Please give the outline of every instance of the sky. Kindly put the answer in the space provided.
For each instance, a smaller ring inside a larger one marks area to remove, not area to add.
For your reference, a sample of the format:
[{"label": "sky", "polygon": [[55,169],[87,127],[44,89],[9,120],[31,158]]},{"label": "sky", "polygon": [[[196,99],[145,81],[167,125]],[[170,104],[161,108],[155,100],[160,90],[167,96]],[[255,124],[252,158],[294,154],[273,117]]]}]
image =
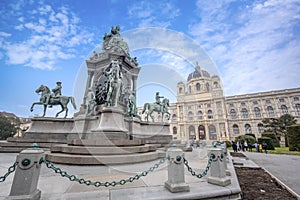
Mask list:
[{"label": "sky", "polygon": [[[94,49],[101,49],[102,40],[104,33],[109,33],[111,26],[120,25],[122,36],[129,46],[131,57],[137,57],[141,69],[138,80],[137,101],[139,106],[146,102],[153,102],[156,91],[169,98],[172,102],[176,102],[176,84],[180,81],[186,81],[188,74],[192,72],[196,63],[213,75],[219,75],[222,81],[222,85],[226,96],[300,87],[300,0],[200,0],[196,1],[166,0],[139,1],[135,0],[87,0],[83,1],[71,0],[0,0],[0,111],[12,112],[23,117],[28,117],[41,114],[41,106],[37,105],[31,113],[29,108],[33,102],[38,101],[40,96],[34,92],[41,84],[47,85],[50,89],[55,87],[57,81],[61,81],[63,86],[62,93],[67,96],[75,96],[77,107],[81,105],[83,89],[85,82],[85,60],[88,59]],[[47,109],[47,116],[53,116],[58,108]],[[69,118],[76,111],[70,107]]]}]

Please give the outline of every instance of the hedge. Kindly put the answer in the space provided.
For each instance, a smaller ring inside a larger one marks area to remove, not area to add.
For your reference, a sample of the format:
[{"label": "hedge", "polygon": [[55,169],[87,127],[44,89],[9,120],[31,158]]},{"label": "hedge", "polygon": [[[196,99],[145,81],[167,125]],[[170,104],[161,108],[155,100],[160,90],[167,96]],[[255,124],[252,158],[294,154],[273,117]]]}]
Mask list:
[{"label": "hedge", "polygon": [[288,126],[287,129],[287,135],[289,147],[289,151],[300,151],[300,125],[298,124],[296,125]]},{"label": "hedge", "polygon": [[279,141],[277,137],[274,133],[270,132],[264,132],[263,134],[262,132],[262,137],[266,137],[271,138],[273,146],[276,147],[280,147],[280,145]]}]

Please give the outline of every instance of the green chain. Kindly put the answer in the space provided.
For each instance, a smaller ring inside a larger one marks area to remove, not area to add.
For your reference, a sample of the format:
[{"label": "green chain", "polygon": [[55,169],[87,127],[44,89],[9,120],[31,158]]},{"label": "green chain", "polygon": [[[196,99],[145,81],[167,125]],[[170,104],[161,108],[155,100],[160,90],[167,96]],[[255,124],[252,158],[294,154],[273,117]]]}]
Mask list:
[{"label": "green chain", "polygon": [[9,175],[14,172],[18,163],[16,162],[11,166],[9,167],[7,173],[5,175],[0,177],[0,182],[4,182]]},{"label": "green chain", "polygon": [[205,170],[202,173],[196,174],[195,170],[194,172],[193,170],[189,165],[187,160],[183,157],[184,163],[186,166],[188,170],[192,175],[193,176],[195,176],[200,179],[201,178],[203,178],[206,174],[207,176],[207,173],[209,170],[211,166],[211,162],[212,162],[214,156],[212,153],[209,158],[208,163]]},{"label": "green chain", "polygon": [[80,184],[84,184],[88,186],[93,186],[98,187],[102,186],[107,187],[112,186],[123,185],[129,182],[133,182],[133,181],[137,180],[143,176],[149,175],[147,174],[150,172],[152,172],[162,164],[168,159],[170,158],[166,157],[164,158],[162,158],[158,163],[154,164],[154,166],[149,168],[149,170],[145,171],[134,176],[130,177],[127,180],[123,179],[119,181],[106,182],[102,182],[98,181],[94,182],[90,180],[86,180],[82,178],[79,178],[74,175],[69,175],[67,172],[63,171],[59,168],[54,166],[54,164],[44,159],[40,161],[40,163],[44,162],[48,168],[53,170],[54,172],[59,174],[63,177],[65,177],[72,181],[78,182]]}]

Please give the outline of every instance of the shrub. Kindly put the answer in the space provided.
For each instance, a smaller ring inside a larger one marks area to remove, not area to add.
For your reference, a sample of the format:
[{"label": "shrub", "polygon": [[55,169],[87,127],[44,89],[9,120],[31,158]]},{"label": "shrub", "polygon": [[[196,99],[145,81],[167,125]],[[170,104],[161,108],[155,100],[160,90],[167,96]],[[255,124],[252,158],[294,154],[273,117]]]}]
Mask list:
[{"label": "shrub", "polygon": [[229,141],[225,141],[226,145],[227,148],[232,147],[232,143]]},{"label": "shrub", "polygon": [[254,139],[256,138],[250,135],[241,135],[235,138],[236,143],[238,141],[240,141],[242,143],[244,143],[245,139],[246,140],[248,144],[254,144],[256,140]]},{"label": "shrub", "polygon": [[249,133],[245,134],[247,136],[252,136],[255,140],[256,138],[255,134]]},{"label": "shrub", "polygon": [[289,146],[289,150],[292,151],[300,151],[300,125],[297,124],[297,125],[288,126],[287,129],[287,135]]},{"label": "shrub", "polygon": [[262,132],[262,137],[266,137],[271,138],[273,146],[276,147],[280,147],[280,144],[278,139],[274,133],[270,132],[264,132],[263,134]]},{"label": "shrub", "polygon": [[263,144],[264,141],[267,145],[267,149],[270,150],[275,150],[273,143],[271,138],[267,137],[260,137],[262,138],[258,138],[258,142],[259,144]]}]

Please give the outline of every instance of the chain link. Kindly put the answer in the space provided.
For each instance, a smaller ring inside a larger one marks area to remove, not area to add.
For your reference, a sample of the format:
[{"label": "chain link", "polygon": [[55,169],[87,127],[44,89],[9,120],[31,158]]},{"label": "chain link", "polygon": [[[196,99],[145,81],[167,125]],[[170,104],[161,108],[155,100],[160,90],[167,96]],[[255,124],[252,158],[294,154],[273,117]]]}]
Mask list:
[{"label": "chain link", "polygon": [[209,170],[211,166],[211,163],[213,159],[214,155],[212,153],[209,158],[208,163],[205,169],[202,173],[196,174],[195,170],[194,172],[193,170],[189,165],[187,160],[183,157],[183,159],[184,163],[188,170],[191,174],[193,176],[195,176],[200,179],[201,178],[202,178],[207,175],[207,173]]},{"label": "chain link", "polygon": [[129,182],[134,182],[132,181],[138,180],[143,176],[147,176],[149,172],[152,172],[162,164],[168,159],[170,158],[166,157],[164,158],[162,158],[159,162],[155,164],[146,171],[144,171],[134,176],[130,177],[127,180],[123,179],[119,181],[105,182],[96,181],[94,182],[90,180],[86,180],[82,178],[79,178],[74,175],[70,175],[66,172],[61,170],[59,167],[55,167],[54,164],[44,159],[40,161],[40,163],[44,162],[46,164],[47,168],[51,169],[56,173],[60,174],[63,177],[65,177],[72,181],[78,182],[80,184],[84,184],[88,186],[93,186],[98,187],[102,186],[107,187],[112,186],[123,185]]},{"label": "chain link", "polygon": [[18,163],[16,162],[11,166],[9,167],[7,173],[3,176],[0,177],[0,183],[5,181],[8,176],[16,170],[16,167]]}]

